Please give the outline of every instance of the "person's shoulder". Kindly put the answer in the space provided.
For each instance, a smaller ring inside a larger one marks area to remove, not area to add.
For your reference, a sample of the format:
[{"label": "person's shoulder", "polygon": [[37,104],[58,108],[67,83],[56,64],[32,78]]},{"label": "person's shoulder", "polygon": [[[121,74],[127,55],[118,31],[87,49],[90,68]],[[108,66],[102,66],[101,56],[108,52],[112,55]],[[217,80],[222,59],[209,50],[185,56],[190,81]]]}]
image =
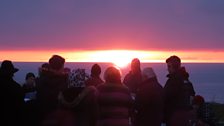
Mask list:
[{"label": "person's shoulder", "polygon": [[127,73],[124,77],[124,81],[123,79],[124,84],[128,83],[128,80],[129,82],[132,77],[132,72],[130,70],[129,73]]},{"label": "person's shoulder", "polygon": [[156,82],[156,86],[162,90],[163,90],[163,86],[158,82]]},{"label": "person's shoulder", "polygon": [[124,76],[127,77],[132,76],[132,72],[130,71]]},{"label": "person's shoulder", "polygon": [[106,87],[106,84],[104,83],[102,84],[101,84],[97,86],[96,87],[97,90],[101,90]]},{"label": "person's shoulder", "polygon": [[14,87],[21,88],[22,87],[19,83],[14,80],[13,79],[12,83]]},{"label": "person's shoulder", "polygon": [[177,73],[175,74],[170,74],[168,80],[167,81],[175,84],[176,83],[184,83],[185,78],[184,80],[181,75]]},{"label": "person's shoulder", "polygon": [[91,92],[93,92],[97,91],[97,88],[94,86],[87,86],[85,89]]},{"label": "person's shoulder", "polygon": [[88,78],[85,82],[86,87],[87,86],[90,86],[93,79],[92,78]]},{"label": "person's shoulder", "polygon": [[122,84],[119,85],[119,88],[121,88],[127,91],[131,91],[130,90],[128,87],[127,85],[126,87],[126,85],[122,83]]},{"label": "person's shoulder", "polygon": [[24,83],[20,86],[23,88],[27,88],[28,87],[27,83]]},{"label": "person's shoulder", "polygon": [[189,85],[193,85],[191,81],[188,79],[187,80],[185,79],[184,78],[183,83]]}]

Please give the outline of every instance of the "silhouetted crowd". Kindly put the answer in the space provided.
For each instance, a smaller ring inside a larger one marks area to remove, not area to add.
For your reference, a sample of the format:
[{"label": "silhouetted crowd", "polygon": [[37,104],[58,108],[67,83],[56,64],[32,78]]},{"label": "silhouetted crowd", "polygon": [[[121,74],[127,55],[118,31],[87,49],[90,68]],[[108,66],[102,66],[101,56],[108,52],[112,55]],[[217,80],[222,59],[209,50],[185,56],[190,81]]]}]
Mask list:
[{"label": "silhouetted crowd", "polygon": [[189,79],[189,75],[184,66],[182,66],[180,58],[176,56],[170,56],[166,61],[168,72],[166,83],[164,87],[160,84],[152,67],[147,67],[141,70],[141,64],[139,58],[134,58],[131,63],[130,72],[124,78],[124,80],[121,79],[121,72],[119,68],[115,66],[108,67],[104,72],[103,79],[101,79],[101,67],[97,64],[93,64],[90,75],[86,74],[85,69],[72,69],[64,67],[65,59],[58,55],[53,55],[48,62],[41,65],[37,77],[31,72],[27,73],[25,78],[26,82],[20,86],[13,78],[14,74],[20,69],[14,67],[12,61],[8,60],[4,60],[1,65],[0,70],[1,115],[1,126],[8,126],[18,125],[23,126],[162,126],[216,126],[216,120],[214,112],[210,105],[206,102],[202,96],[196,94],[193,85]]}]

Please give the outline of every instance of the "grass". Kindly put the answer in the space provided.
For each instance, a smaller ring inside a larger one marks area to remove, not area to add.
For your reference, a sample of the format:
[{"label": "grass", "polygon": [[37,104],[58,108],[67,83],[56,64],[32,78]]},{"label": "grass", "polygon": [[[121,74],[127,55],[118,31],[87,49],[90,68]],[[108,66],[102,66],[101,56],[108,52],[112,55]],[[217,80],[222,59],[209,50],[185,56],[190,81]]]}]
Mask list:
[{"label": "grass", "polygon": [[211,106],[215,113],[216,118],[217,118],[219,123],[221,124],[219,125],[224,125],[224,104],[216,103],[211,103]]}]

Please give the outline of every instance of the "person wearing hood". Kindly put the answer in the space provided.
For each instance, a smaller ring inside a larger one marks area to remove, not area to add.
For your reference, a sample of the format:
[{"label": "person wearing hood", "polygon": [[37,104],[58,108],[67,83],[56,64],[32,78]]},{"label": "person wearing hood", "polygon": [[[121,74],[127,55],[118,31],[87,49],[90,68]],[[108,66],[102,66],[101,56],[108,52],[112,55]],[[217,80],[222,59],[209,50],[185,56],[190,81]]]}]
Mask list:
[{"label": "person wearing hood", "polygon": [[1,123],[5,125],[14,125],[12,124],[22,125],[24,124],[23,120],[24,114],[24,104],[25,106],[24,98],[24,94],[22,88],[13,78],[14,74],[20,69],[14,67],[12,61],[8,60],[4,60],[1,65],[0,70],[0,86],[1,92],[1,115],[2,113],[1,121],[2,119]]},{"label": "person wearing hood", "polygon": [[136,111],[137,109],[136,122],[137,126],[161,126],[162,121],[163,119],[164,99],[163,87],[160,84],[157,79],[157,77],[154,71],[151,67],[146,67],[148,68],[144,68],[142,72],[142,79],[143,81],[139,86],[138,90],[136,94]]},{"label": "person wearing hood", "polygon": [[188,83],[188,85],[184,82],[190,82],[188,78],[189,78],[189,74],[186,72],[185,68],[181,66],[181,60],[178,56],[172,55],[174,56],[170,56],[166,61],[169,74],[167,75],[168,79],[164,87],[165,95],[165,121],[167,125],[168,126],[172,125],[171,124],[171,120],[177,121],[171,116],[175,115],[181,111],[185,111],[185,110],[189,109],[190,105],[189,103],[190,101],[190,96],[186,96],[189,95],[194,95],[195,93],[192,84]]}]

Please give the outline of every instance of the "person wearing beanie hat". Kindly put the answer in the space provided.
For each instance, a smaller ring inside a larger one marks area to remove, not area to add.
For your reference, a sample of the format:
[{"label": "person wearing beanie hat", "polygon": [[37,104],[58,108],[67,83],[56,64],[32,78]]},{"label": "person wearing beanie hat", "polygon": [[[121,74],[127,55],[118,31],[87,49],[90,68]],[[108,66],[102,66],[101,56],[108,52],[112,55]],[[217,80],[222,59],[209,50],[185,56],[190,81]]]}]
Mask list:
[{"label": "person wearing beanie hat", "polygon": [[64,91],[60,93],[58,98],[59,102],[59,107],[64,110],[71,112],[72,112],[73,115],[75,115],[75,120],[74,125],[81,126],[94,126],[96,125],[97,115],[97,104],[96,99],[97,91],[95,87],[93,86],[88,86],[84,83],[89,79],[89,75],[90,74],[86,73],[86,70],[82,68],[76,68],[78,69],[74,69],[70,70],[69,75],[69,80],[68,78],[69,86]]},{"label": "person wearing beanie hat", "polygon": [[136,95],[136,108],[137,112],[136,119],[136,126],[150,126],[148,125],[156,126],[160,126],[162,123],[163,116],[164,100],[163,88],[158,81],[155,73],[153,69],[154,68],[149,67],[142,69],[142,78],[143,82],[139,85]]},{"label": "person wearing beanie hat", "polygon": [[81,68],[77,68],[79,69],[75,69],[71,70],[70,74],[69,75],[69,80],[68,78],[69,82],[69,87],[75,87],[79,88],[78,87],[82,88],[86,87],[86,82],[89,78],[89,74],[85,72],[87,71],[86,70]]}]

